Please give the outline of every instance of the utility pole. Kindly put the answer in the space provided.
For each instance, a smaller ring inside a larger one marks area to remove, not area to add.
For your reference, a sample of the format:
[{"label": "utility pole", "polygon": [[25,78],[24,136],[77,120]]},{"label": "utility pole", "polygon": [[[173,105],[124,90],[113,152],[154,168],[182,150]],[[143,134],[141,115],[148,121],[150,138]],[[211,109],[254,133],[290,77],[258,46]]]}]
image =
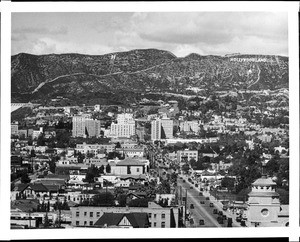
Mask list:
[{"label": "utility pole", "polygon": [[186,188],[185,199],[185,226],[186,224],[187,214],[186,210],[187,212],[187,190]]}]

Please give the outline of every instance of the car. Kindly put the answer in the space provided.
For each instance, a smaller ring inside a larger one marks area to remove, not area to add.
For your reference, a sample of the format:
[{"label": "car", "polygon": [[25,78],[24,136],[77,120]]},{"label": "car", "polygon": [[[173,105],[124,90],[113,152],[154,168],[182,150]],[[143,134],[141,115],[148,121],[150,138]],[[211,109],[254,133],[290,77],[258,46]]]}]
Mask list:
[{"label": "car", "polygon": [[236,217],[236,221],[239,222],[243,221],[242,220],[241,217]]},{"label": "car", "polygon": [[195,184],[195,187],[198,187],[198,184]]},{"label": "car", "polygon": [[206,197],[206,200],[210,200],[210,198],[208,197]]},{"label": "car", "polygon": [[201,193],[203,191],[205,190],[202,188],[200,188]]},{"label": "car", "polygon": [[210,207],[214,207],[213,203],[210,203],[209,205]]},{"label": "car", "polygon": [[190,209],[194,209],[194,205],[192,204],[190,204]]},{"label": "car", "polygon": [[200,204],[205,204],[205,201],[202,200],[201,202],[200,200]]},{"label": "car", "polygon": [[216,210],[215,208],[213,211],[213,214],[217,214],[218,212],[217,208]]},{"label": "car", "polygon": [[221,216],[223,217],[223,220],[227,220],[227,216],[225,215]]},{"label": "car", "polygon": [[185,180],[182,181],[185,183]]},{"label": "car", "polygon": [[205,223],[204,224],[204,219],[200,219],[199,221],[199,225],[204,225]]},{"label": "car", "polygon": [[199,196],[203,196],[203,193],[201,192],[199,192]]},{"label": "car", "polygon": [[190,186],[190,189],[193,189],[193,186]]},{"label": "car", "polygon": [[221,211],[219,211],[218,214],[219,215],[223,216],[223,212]]},{"label": "car", "polygon": [[223,207],[223,211],[225,211],[229,208],[228,207],[224,205]]}]

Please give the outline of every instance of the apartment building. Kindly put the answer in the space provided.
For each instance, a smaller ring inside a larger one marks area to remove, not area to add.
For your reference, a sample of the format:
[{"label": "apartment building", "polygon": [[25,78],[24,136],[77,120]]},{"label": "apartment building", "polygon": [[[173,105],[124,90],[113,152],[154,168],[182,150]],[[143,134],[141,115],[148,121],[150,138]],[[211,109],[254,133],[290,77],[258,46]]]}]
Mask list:
[{"label": "apartment building", "polygon": [[188,161],[193,158],[194,159],[197,161],[198,159],[198,151],[196,150],[179,150],[181,151],[177,151],[177,161],[180,162],[184,162],[185,160]]},{"label": "apartment building", "polygon": [[86,226],[86,227],[93,226],[100,218],[104,213],[137,213],[135,212],[142,213],[148,213],[149,220],[150,224],[150,227],[155,228],[179,228],[179,223],[180,217],[183,213],[183,207],[176,206],[168,207],[162,207],[154,202],[149,202],[147,207],[106,207],[84,206],[78,206],[70,208],[72,216],[72,220],[71,225],[75,227]]}]

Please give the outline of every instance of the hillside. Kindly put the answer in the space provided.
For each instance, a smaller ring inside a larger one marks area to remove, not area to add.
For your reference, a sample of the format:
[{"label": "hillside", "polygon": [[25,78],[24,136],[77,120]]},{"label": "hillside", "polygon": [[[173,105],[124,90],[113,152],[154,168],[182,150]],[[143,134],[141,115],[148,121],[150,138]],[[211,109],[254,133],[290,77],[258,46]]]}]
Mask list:
[{"label": "hillside", "polygon": [[196,94],[199,90],[208,89],[215,91],[242,90],[273,90],[281,88],[288,88],[288,57],[253,55],[240,55],[232,57],[214,56],[203,56],[193,53],[183,58],[179,58],[167,51],[154,49],[144,49],[100,55],[64,54],[34,55],[22,53],[11,57],[12,64],[11,69],[11,80],[12,102],[23,102],[45,100],[62,96],[74,100],[88,100],[101,98],[105,102],[132,102],[140,93],[151,92],[169,92],[181,94]]}]

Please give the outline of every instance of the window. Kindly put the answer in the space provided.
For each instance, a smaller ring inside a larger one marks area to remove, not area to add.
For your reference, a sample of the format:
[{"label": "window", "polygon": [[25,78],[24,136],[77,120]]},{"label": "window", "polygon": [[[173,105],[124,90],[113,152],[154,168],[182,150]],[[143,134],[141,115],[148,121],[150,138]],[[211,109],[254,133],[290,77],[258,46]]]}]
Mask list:
[{"label": "window", "polygon": [[138,167],[136,171],[139,172],[139,168]]},{"label": "window", "polygon": [[84,226],[88,225],[87,224],[87,221],[84,221]]},{"label": "window", "polygon": [[149,213],[148,216],[150,219],[152,214],[150,213]]},{"label": "window", "polygon": [[156,218],[156,214],[154,214],[154,218]]},{"label": "window", "polygon": [[165,213],[161,214],[161,218],[164,219],[165,219],[165,214],[163,214]]},{"label": "window", "polygon": [[97,212],[96,215],[98,217],[100,217],[100,212]]},{"label": "window", "polygon": [[90,217],[93,217],[93,212],[90,212]]},{"label": "window", "polygon": [[87,212],[84,212],[84,216],[87,216]]},{"label": "window", "polygon": [[165,228],[165,222],[162,222],[161,225],[162,228]]},{"label": "window", "polygon": [[153,225],[153,227],[156,227],[156,222],[154,222]]},{"label": "window", "polygon": [[76,226],[79,226],[79,221],[76,221]]},{"label": "window", "polygon": [[89,225],[92,226],[93,226],[93,221],[90,221]]},{"label": "window", "polygon": [[76,217],[79,217],[79,211],[76,212]]}]

